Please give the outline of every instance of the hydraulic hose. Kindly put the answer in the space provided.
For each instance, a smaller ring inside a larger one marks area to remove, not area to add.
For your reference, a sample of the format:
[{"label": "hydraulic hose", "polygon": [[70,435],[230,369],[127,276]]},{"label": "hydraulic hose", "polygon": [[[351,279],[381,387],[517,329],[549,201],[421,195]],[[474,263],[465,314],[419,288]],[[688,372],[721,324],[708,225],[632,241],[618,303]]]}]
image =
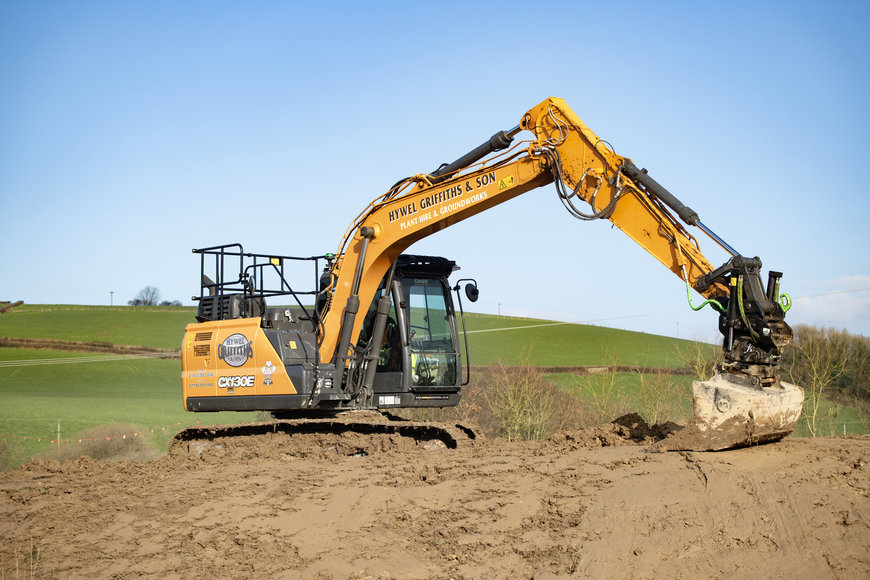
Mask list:
[{"label": "hydraulic hose", "polygon": [[692,301],[691,292],[692,288],[687,279],[685,272],[685,267],[683,267],[683,273],[686,284],[688,303],[690,307],[693,311],[698,311],[708,304],[716,310],[723,314],[727,314],[726,310],[716,299],[708,299],[697,306],[693,305]]}]

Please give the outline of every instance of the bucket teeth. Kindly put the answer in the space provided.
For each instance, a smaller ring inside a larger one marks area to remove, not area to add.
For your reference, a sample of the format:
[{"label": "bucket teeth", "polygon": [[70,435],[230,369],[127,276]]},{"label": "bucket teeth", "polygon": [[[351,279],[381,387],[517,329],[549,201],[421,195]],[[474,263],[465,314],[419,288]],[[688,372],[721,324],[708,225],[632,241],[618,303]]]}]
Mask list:
[{"label": "bucket teeth", "polygon": [[801,415],[804,395],[800,387],[784,382],[768,387],[752,386],[749,381],[729,374],[721,373],[706,381],[694,381],[693,386],[693,420],[687,427],[669,436],[656,446],[661,449],[678,450],[711,451],[750,446],[782,440],[794,430]]}]

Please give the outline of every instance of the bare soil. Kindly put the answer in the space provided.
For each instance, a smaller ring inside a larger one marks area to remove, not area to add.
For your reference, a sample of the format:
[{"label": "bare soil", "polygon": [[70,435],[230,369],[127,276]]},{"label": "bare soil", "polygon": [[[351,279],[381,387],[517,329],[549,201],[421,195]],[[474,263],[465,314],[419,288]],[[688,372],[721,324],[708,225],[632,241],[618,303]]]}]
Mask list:
[{"label": "bare soil", "polygon": [[511,443],[493,438],[453,450],[394,435],[283,433],[250,436],[199,456],[181,452],[148,462],[96,462],[87,458],[61,464],[37,461],[0,475],[0,575],[5,578],[378,578],[546,578],[593,577],[628,578],[867,578],[870,573],[870,436],[786,440],[779,443],[723,452],[661,452],[624,425],[560,433],[548,441]]}]

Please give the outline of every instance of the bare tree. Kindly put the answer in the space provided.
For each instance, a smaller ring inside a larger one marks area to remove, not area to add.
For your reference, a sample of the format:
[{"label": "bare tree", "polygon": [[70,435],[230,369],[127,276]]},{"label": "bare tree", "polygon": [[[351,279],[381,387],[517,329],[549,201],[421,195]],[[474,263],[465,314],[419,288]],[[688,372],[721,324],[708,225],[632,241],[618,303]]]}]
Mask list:
[{"label": "bare tree", "polygon": [[153,306],[158,305],[160,298],[160,291],[155,287],[151,286],[147,286],[142,289],[139,292],[133,300],[127,302],[129,306]]},{"label": "bare tree", "polygon": [[[804,421],[810,434],[815,438],[826,421],[828,412],[822,409],[822,403],[831,388],[840,378],[848,367],[850,348],[850,336],[846,331],[827,328],[821,328],[804,325],[798,325],[795,329],[794,341],[785,354],[785,368],[790,381],[805,389]],[[829,413],[838,414],[837,406],[829,405]]]}]

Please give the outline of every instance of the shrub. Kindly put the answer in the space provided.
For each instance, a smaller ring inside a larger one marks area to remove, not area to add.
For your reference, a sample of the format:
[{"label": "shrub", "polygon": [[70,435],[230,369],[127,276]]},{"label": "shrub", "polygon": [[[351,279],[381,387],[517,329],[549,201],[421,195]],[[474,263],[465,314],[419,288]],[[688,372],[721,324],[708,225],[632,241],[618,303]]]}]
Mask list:
[{"label": "shrub", "polygon": [[41,454],[42,458],[60,461],[73,460],[83,456],[87,456],[95,460],[148,460],[160,454],[155,449],[150,443],[150,432],[146,429],[130,424],[112,424],[99,426],[83,431],[70,441],[64,441]]},{"label": "shrub", "polygon": [[522,440],[543,439],[560,430],[580,427],[589,414],[579,399],[562,391],[555,385],[545,380],[540,370],[526,364],[522,366],[511,367],[500,364],[482,380],[482,395],[492,419],[495,433],[510,440]]},{"label": "shrub", "polygon": [[646,372],[638,371],[639,387],[637,393],[638,402],[640,407],[640,413],[649,425],[661,424],[667,421],[675,421],[683,419],[683,409],[690,405],[688,393],[682,386],[675,381],[672,375],[666,373]]},{"label": "shrub", "polygon": [[2,438],[0,441],[0,471],[4,471],[18,465],[13,448],[8,439]]},{"label": "shrub", "polygon": [[483,384],[486,380],[480,378],[486,375],[486,371],[477,369],[472,372],[472,381],[462,388],[460,404],[454,407],[436,408],[415,408],[391,410],[392,414],[409,420],[428,421],[453,422],[476,427],[486,435],[490,436],[495,434],[494,424],[492,414],[483,392]]},{"label": "shrub", "polygon": [[702,381],[710,379],[713,375],[718,364],[723,361],[723,353],[720,347],[697,340],[693,340],[677,346],[676,351],[677,358],[681,362],[683,366],[691,370],[693,374],[697,379]]},{"label": "shrub", "polygon": [[612,355],[608,350],[602,349],[602,356],[603,366],[595,370],[589,370],[593,373],[588,379],[581,382],[581,392],[590,410],[592,423],[597,424],[607,423],[628,412],[624,387],[621,383],[619,373],[616,372],[618,356]]}]

